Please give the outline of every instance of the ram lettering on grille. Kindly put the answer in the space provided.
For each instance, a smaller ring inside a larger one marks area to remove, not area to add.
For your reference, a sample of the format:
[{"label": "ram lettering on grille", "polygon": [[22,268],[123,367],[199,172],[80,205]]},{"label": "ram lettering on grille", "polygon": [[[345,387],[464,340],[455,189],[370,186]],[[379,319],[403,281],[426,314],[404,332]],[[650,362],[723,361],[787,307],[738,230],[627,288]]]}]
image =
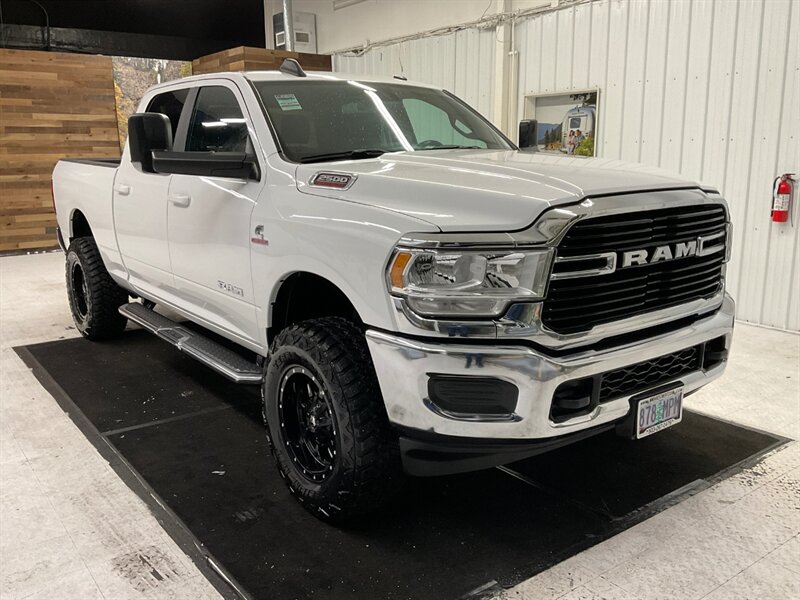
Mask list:
[{"label": "ram lettering on grille", "polygon": [[588,331],[595,326],[716,295],[721,291],[727,238],[727,216],[723,205],[707,204],[593,217],[580,220],[568,230],[557,249],[556,264],[542,313],[543,323],[551,330],[560,333]]}]

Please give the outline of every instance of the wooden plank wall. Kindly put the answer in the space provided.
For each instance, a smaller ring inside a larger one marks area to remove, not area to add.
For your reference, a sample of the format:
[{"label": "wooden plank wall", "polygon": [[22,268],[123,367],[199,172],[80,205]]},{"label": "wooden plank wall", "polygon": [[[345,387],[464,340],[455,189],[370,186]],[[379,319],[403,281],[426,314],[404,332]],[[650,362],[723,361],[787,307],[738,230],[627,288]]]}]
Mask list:
[{"label": "wooden plank wall", "polygon": [[0,49],[0,252],[53,248],[57,245],[55,230],[56,223],[51,201],[51,172],[58,159],[65,157],[92,157],[115,158],[120,154],[115,107],[111,57],[52,52],[9,50]]},{"label": "wooden plank wall", "polygon": [[192,74],[200,74],[230,71],[261,70],[277,70],[285,58],[295,58],[303,68],[312,71],[332,71],[331,56],[314,54],[280,51],[254,47],[238,47],[195,59],[192,64]]}]

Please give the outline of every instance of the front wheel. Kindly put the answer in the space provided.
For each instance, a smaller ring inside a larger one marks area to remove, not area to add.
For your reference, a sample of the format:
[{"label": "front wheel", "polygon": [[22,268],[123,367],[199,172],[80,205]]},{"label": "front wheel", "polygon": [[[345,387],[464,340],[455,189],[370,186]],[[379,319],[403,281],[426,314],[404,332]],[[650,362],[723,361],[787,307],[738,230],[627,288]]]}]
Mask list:
[{"label": "front wheel", "polygon": [[108,273],[93,239],[89,237],[81,237],[72,241],[66,254],[66,282],[70,309],[77,329],[85,337],[92,340],[110,339],[121,334],[125,328],[127,321],[118,311],[120,306],[128,302],[128,293],[117,285]]},{"label": "front wheel", "polygon": [[376,510],[398,489],[402,474],[397,437],[390,429],[379,387],[362,331],[349,321],[339,318],[323,318],[300,323],[283,330],[274,342],[263,387],[263,409],[270,445],[279,470],[295,498],[311,512],[323,520],[341,522]]}]

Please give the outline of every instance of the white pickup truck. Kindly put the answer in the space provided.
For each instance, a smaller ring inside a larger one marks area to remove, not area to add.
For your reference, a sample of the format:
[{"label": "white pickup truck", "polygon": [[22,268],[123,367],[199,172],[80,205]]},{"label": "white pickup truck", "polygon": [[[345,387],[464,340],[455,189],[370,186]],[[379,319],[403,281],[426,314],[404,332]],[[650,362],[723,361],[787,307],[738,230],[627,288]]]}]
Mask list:
[{"label": "white pickup truck", "polygon": [[343,520],[376,508],[401,483],[403,474],[430,475],[469,471],[508,463],[611,429],[631,438],[643,437],[681,421],[683,398],[720,375],[725,367],[734,319],[734,302],[725,292],[725,268],[731,244],[727,204],[716,190],[618,161],[523,152],[474,110],[446,91],[395,79],[306,72],[290,61],[279,71],[203,75],[159,85],[148,91],[129,123],[129,137],[121,161],[62,160],[52,175],[60,241],[66,252],[68,298],[77,328],[91,341],[118,336],[132,320],[238,383],[261,385],[267,434],[279,469],[298,500],[323,519]]}]

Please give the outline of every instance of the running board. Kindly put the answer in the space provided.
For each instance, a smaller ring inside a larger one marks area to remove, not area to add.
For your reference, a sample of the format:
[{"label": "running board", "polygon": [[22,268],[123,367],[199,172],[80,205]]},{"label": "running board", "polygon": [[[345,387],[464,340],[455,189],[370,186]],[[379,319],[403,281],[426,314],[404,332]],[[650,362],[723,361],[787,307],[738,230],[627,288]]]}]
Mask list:
[{"label": "running board", "polygon": [[263,370],[256,364],[249,361],[234,351],[211,339],[189,329],[137,302],[121,305],[119,310],[121,314],[142,327],[236,383],[249,384],[260,384],[263,378]]}]

